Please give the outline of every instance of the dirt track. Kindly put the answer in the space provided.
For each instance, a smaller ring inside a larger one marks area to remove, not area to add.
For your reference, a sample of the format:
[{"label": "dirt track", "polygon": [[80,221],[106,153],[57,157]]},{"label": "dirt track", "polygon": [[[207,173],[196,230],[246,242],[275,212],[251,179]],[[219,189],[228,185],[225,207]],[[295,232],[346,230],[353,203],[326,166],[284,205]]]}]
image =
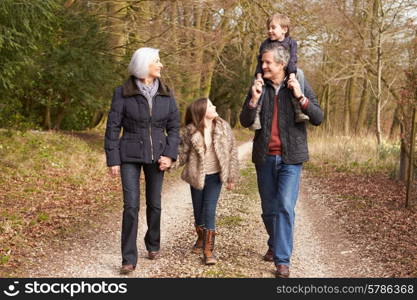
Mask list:
[{"label": "dirt track", "polygon": [[[129,276],[138,277],[273,277],[274,265],[270,263],[262,261],[262,256],[266,250],[266,233],[260,216],[261,211],[258,193],[252,191],[249,196],[235,191],[229,192],[223,191],[219,201],[216,250],[219,261],[216,266],[208,267],[203,265],[199,256],[189,252],[195,239],[189,185],[179,180],[175,184],[165,185],[162,197],[161,258],[154,261],[147,259],[143,238],[146,230],[145,205],[141,198],[139,232],[138,236],[139,258],[136,271]],[[314,182],[305,171],[302,178],[301,190],[296,209],[296,218],[295,239],[291,270],[291,277],[377,277],[384,276],[382,269],[371,261],[361,259],[354,244],[346,239],[341,228],[337,225],[330,210],[322,204],[320,191],[314,189]],[[89,239],[75,240],[70,248],[40,262],[39,266],[30,270],[28,277],[120,277],[119,270],[121,262],[120,248],[121,210],[108,217]],[[238,147],[242,166],[251,165],[248,161],[252,143],[248,142]],[[255,172],[249,168],[252,172],[245,180],[251,183],[254,188]]]}]

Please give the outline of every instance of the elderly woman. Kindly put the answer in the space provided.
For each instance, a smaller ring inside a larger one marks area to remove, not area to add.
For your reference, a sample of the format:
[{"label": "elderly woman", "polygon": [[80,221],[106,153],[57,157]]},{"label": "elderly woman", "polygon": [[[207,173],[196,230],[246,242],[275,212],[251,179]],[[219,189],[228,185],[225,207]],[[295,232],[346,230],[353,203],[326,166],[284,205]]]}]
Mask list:
[{"label": "elderly woman", "polygon": [[[177,157],[180,140],[179,135],[179,115],[176,102],[170,90],[160,79],[162,66],[159,56],[159,50],[151,48],[140,48],[133,55],[128,68],[130,77],[123,85],[116,88],[114,92],[105,134],[105,152],[110,174],[115,177],[121,174],[124,204],[121,239],[122,249],[122,263],[121,274],[127,274],[133,271],[136,267],[138,256],[137,241],[139,201],[139,180],[142,167],[146,182],[146,214],[148,229],[144,238],[149,259],[154,259],[159,255],[160,244],[161,193],[164,171],[168,169]],[[121,129],[123,127],[123,136],[119,138]]]}]

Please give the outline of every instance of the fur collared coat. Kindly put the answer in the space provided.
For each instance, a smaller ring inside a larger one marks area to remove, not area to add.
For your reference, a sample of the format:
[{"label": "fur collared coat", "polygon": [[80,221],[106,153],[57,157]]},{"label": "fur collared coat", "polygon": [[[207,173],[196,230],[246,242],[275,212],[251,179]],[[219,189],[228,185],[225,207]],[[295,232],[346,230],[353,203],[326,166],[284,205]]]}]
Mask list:
[{"label": "fur collared coat", "polygon": [[[178,158],[175,167],[185,165],[181,175],[181,178],[195,188],[201,190],[204,188],[205,176],[205,149],[204,138],[200,131],[199,132],[193,124],[189,124],[181,130],[181,140]],[[236,142],[230,125],[224,120],[217,116],[215,120],[213,136],[214,149],[219,161],[220,169],[220,178],[222,183],[237,182],[239,175],[238,155]]]}]

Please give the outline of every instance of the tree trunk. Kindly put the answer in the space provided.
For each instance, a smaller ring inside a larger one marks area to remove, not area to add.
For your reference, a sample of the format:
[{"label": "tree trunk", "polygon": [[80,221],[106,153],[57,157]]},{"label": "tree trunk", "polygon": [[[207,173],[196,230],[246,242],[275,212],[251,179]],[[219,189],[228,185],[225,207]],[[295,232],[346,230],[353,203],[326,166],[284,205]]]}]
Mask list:
[{"label": "tree trunk", "polygon": [[66,115],[66,110],[63,108],[62,107],[59,111],[55,120],[53,129],[58,130],[61,128],[61,124],[65,115]]},{"label": "tree trunk", "polygon": [[408,166],[407,183],[406,204],[405,206],[408,208],[410,204],[411,200],[414,169],[414,161],[415,145],[417,126],[416,119],[417,111],[415,107],[414,106],[412,118],[410,140],[409,157]]},{"label": "tree trunk", "polygon": [[127,1],[108,1],[107,6],[109,33],[110,31],[110,44],[113,50],[113,53],[118,61],[122,60],[125,54],[125,44],[126,40],[125,23],[126,9],[128,5]]},{"label": "tree trunk", "polygon": [[105,113],[104,115],[103,111],[96,111],[93,116],[90,123],[89,128],[96,128],[96,127],[101,121],[104,117]]},{"label": "tree trunk", "polygon": [[[376,55],[377,75],[376,73],[377,79],[377,89],[375,97],[376,102],[375,105],[375,114],[376,136],[378,145],[380,145],[382,141],[381,122],[381,108],[382,86],[382,29],[382,25],[380,21],[380,16],[381,4],[380,0],[374,0],[373,5],[373,17],[372,28],[374,29],[377,22],[376,32],[377,31],[376,37],[374,35],[372,40],[373,42],[372,44],[376,46],[376,50],[375,57]],[[376,43],[374,42],[376,38]]]},{"label": "tree trunk", "polygon": [[47,129],[48,130],[50,130],[52,126],[51,123],[51,119],[50,106],[47,104],[45,107],[44,118],[44,122],[43,127]]},{"label": "tree trunk", "polygon": [[229,106],[226,111],[225,119],[230,125],[231,121],[231,110]]},{"label": "tree trunk", "polygon": [[382,141],[381,124],[381,105],[382,87],[381,83],[382,69],[382,61],[381,40],[381,35],[379,35],[378,39],[377,60],[377,86],[376,107],[376,132],[378,145],[380,145]]},{"label": "tree trunk", "polygon": [[102,117],[98,123],[94,128],[95,129],[102,130],[100,129],[105,129],[106,123],[107,125],[107,121],[108,115],[106,114],[102,114]]},{"label": "tree trunk", "polygon": [[[403,137],[402,139],[401,137],[400,154],[400,162],[398,176],[397,178],[402,181],[405,182],[407,177],[407,170],[409,163],[408,154],[407,156],[406,144]],[[403,126],[401,126],[401,131],[404,131]]]},{"label": "tree trunk", "polygon": [[319,103],[321,106],[323,110],[324,114],[323,124],[325,124],[327,115],[326,106],[327,99],[326,98],[326,91],[328,87],[328,84],[326,84],[322,86],[322,88],[319,99]]},{"label": "tree trunk", "polygon": [[192,56],[191,63],[192,61],[192,68],[190,73],[189,84],[189,94],[192,99],[200,98],[201,79],[205,70],[203,62],[204,56],[204,34],[205,30],[204,25],[202,18],[203,11],[201,3],[194,3],[192,12],[193,16],[194,24],[190,24],[191,28],[187,29],[193,32],[192,37],[193,42],[192,46],[194,49],[191,54]]},{"label": "tree trunk", "polygon": [[350,89],[349,94],[349,117],[350,115],[349,124],[349,130],[352,129],[353,125],[354,123],[355,125],[355,117],[354,110],[355,100],[357,85],[357,77],[355,76],[356,72],[351,79]]},{"label": "tree trunk", "polygon": [[343,111],[343,134],[346,136],[350,135],[349,134],[349,129],[350,123],[349,125],[350,117],[350,104],[349,102],[351,97],[350,96],[351,87],[352,83],[352,78],[351,78],[347,80],[345,88],[344,106]]},{"label": "tree trunk", "polygon": [[61,128],[61,124],[63,120],[65,115],[66,115],[68,106],[70,102],[70,97],[68,96],[64,96],[64,101],[62,105],[59,109],[55,120],[53,129],[58,130]]},{"label": "tree trunk", "polygon": [[325,93],[325,122],[324,124],[327,132],[329,132],[331,131],[330,112],[330,84],[326,84]]},{"label": "tree trunk", "polygon": [[400,107],[398,103],[397,105],[393,115],[393,119],[390,130],[389,137],[390,139],[394,139],[395,134],[397,130],[400,125],[399,115],[400,111]]},{"label": "tree trunk", "polygon": [[213,60],[206,64],[206,69],[202,77],[201,90],[201,96],[204,97],[209,97],[210,92],[211,88],[211,83],[214,71],[215,66],[215,62],[214,58],[212,58]]},{"label": "tree trunk", "polygon": [[362,92],[359,109],[358,110],[356,126],[355,131],[357,135],[364,126],[366,116],[367,108],[369,100],[369,92],[368,87],[369,89],[367,77],[366,79],[365,77],[363,80],[362,88]]}]

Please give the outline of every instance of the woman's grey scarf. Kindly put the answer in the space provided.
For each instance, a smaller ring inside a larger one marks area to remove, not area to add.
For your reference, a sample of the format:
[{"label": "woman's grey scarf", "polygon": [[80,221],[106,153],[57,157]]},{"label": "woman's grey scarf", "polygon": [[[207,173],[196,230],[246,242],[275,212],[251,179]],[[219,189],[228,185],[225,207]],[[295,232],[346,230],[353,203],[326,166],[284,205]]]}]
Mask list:
[{"label": "woman's grey scarf", "polygon": [[138,79],[136,80],[139,91],[144,95],[148,102],[150,110],[151,113],[152,111],[152,100],[154,96],[155,96],[158,90],[159,84],[159,80],[157,79],[154,80],[152,84],[148,85],[147,85],[143,83]]}]

